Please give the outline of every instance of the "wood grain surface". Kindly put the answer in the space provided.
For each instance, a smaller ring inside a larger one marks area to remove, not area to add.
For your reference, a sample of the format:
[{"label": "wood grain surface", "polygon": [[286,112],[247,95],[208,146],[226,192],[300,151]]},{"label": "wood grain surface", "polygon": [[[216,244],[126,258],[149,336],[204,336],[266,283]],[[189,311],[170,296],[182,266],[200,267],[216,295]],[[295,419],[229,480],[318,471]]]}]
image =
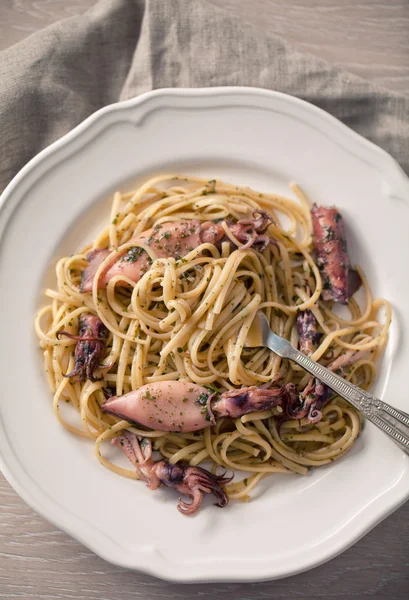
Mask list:
[{"label": "wood grain surface", "polygon": [[[335,559],[306,573],[279,581],[253,584],[216,584],[179,585],[162,582],[150,577],[111,566],[37,515],[24,504],[0,475],[0,599],[59,600],[129,600],[133,599],[160,600],[198,599],[257,600],[281,599],[298,600],[336,599],[348,600],[364,598],[404,600],[409,599],[409,503],[390,516],[353,547]],[[266,30],[284,37],[300,48],[329,60],[346,69],[397,91],[409,94],[409,0],[297,0],[208,0],[213,4],[221,6]],[[78,14],[93,4],[95,0],[0,0],[0,50],[59,19]],[[319,521],[319,505],[310,517]]]},{"label": "wood grain surface", "polygon": [[[282,36],[304,50],[326,59],[343,68],[394,90],[409,94],[409,0],[206,0],[212,4],[217,5],[269,32]],[[7,47],[34,32],[60,19],[81,13],[88,7],[94,4],[96,0],[0,0],[0,50]]]}]

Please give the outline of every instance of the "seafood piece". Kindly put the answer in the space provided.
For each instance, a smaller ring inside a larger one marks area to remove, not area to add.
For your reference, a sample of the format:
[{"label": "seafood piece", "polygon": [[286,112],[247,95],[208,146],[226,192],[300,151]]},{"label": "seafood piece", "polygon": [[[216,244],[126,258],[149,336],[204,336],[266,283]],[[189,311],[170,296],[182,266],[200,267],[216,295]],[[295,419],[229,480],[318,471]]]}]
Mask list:
[{"label": "seafood piece", "polygon": [[197,512],[205,494],[212,494],[216,497],[217,501],[215,505],[221,508],[225,507],[228,503],[228,499],[227,495],[221,486],[230,482],[234,476],[226,477],[225,474],[219,475],[214,475],[206,469],[199,467],[177,465],[173,465],[163,460],[155,463],[155,470],[158,477],[163,484],[174,489],[190,498],[192,502],[188,503],[179,497],[178,510],[186,515],[191,515]]},{"label": "seafood piece", "polygon": [[218,395],[197,384],[181,381],[161,381],[156,383],[148,384],[123,396],[108,398],[101,408],[102,411],[127,420],[138,423],[150,428],[165,431],[193,432],[214,425],[216,417],[227,417],[236,418],[254,411],[261,411],[282,404],[282,388],[274,388],[268,389],[252,387],[230,390]]},{"label": "seafood piece", "polygon": [[92,292],[92,286],[95,275],[99,267],[105,259],[109,256],[110,252],[108,249],[95,249],[88,253],[87,256],[88,265],[83,272],[80,285],[80,293],[88,292]]},{"label": "seafood piece", "polygon": [[217,498],[216,506],[225,507],[228,503],[228,498],[221,486],[231,481],[233,476],[226,478],[225,474],[215,475],[203,468],[181,465],[173,465],[165,460],[153,461],[151,441],[146,438],[139,438],[133,433],[123,429],[121,434],[112,440],[112,444],[122,449],[134,466],[139,476],[146,481],[150,489],[156,489],[162,484],[174,489],[187,497],[192,501],[188,502],[179,497],[178,510],[185,515],[194,515],[198,510],[205,494],[212,494]]},{"label": "seafood piece", "polygon": [[313,424],[317,423],[322,417],[321,408],[329,401],[333,394],[332,391],[318,380],[312,377],[305,388],[301,393],[297,393],[294,385],[290,383],[285,386],[286,402],[286,413],[289,418],[294,419],[301,419],[307,417],[308,421]]},{"label": "seafood piece", "polygon": [[[301,393],[297,393],[294,384],[287,384],[285,387],[285,394],[287,395],[286,408],[286,413],[290,418],[299,419],[306,417],[313,424],[318,422],[322,417],[321,409],[331,400],[334,395],[333,391],[317,379],[311,377],[306,387]],[[330,363],[327,368],[341,375],[344,368],[369,355],[371,351],[365,350],[348,350]]]},{"label": "seafood piece", "polygon": [[80,382],[84,382],[88,378],[92,383],[100,379],[95,376],[95,370],[100,367],[100,361],[105,349],[105,343],[108,336],[108,330],[102,322],[97,316],[89,314],[82,314],[79,318],[79,332],[77,336],[65,331],[59,331],[56,335],[58,340],[62,335],[78,341],[77,342],[75,352],[75,360],[74,369],[69,373],[63,376],[69,378],[78,377]]},{"label": "seafood piece", "polygon": [[323,334],[317,330],[318,323],[314,315],[310,309],[298,312],[296,323],[299,339],[299,347],[300,351],[309,356],[315,351],[319,344]]},{"label": "seafood piece", "polygon": [[[149,246],[155,253],[158,258],[170,257],[181,258],[203,243],[212,243],[220,249],[223,241],[231,242],[221,224],[210,221],[201,222],[197,220],[184,220],[176,222],[171,222],[160,224],[133,237],[130,241],[142,245]],[[104,288],[111,278],[121,275],[132,281],[136,282],[149,270],[152,260],[143,248],[137,246],[131,248],[120,256],[113,256],[114,262],[101,275],[98,282],[98,288]],[[263,251],[270,243],[274,243],[265,232],[273,219],[265,211],[257,210],[253,212],[253,219],[242,219],[235,223],[226,222],[233,235],[243,244],[240,248],[245,249],[252,247],[257,251]],[[110,254],[109,250],[94,250],[86,257],[89,263],[88,267],[84,270],[80,286],[80,292],[91,292],[95,274],[102,261]]]},{"label": "seafood piece", "polygon": [[344,368],[353,364],[359,360],[364,359],[370,356],[371,352],[368,348],[368,350],[348,350],[340,355],[328,365],[328,368],[335,372],[341,373]]},{"label": "seafood piece", "polygon": [[336,207],[326,207],[314,205],[311,211],[313,227],[315,249],[317,254],[317,263],[321,273],[323,284],[322,298],[327,301],[331,300],[343,304],[347,304],[350,297],[358,288],[360,284],[359,276],[352,268],[347,248],[347,244],[344,232],[343,219],[341,214]]},{"label": "seafood piece", "polygon": [[[276,243],[266,234],[269,225],[273,223],[272,217],[266,212],[260,209],[258,209],[252,212],[252,219],[247,218],[241,219],[235,223],[226,220],[227,228],[241,244],[240,249],[245,249],[252,248],[259,252],[267,248],[270,243]],[[210,241],[221,248],[221,242],[228,241],[232,244],[231,240],[226,235],[223,227],[219,224],[215,224],[212,222],[206,222],[202,224],[201,241]],[[214,235],[214,240],[209,239],[208,232]]]},{"label": "seafood piece", "polygon": [[[178,258],[185,255],[202,243],[199,236],[200,224],[196,219],[176,222],[171,222],[160,224],[137,235],[130,240],[138,244],[149,246],[159,258],[171,256]],[[112,277],[121,276],[136,282],[149,270],[152,260],[143,248],[136,245],[118,257],[114,256],[114,262],[101,275],[98,282],[98,288],[104,288]],[[107,256],[108,250],[96,251],[88,256],[89,266],[84,270],[80,288],[80,292],[88,292],[92,291],[93,278],[99,265]],[[101,261],[101,252],[105,253]]]},{"label": "seafood piece", "polygon": [[219,417],[229,417],[235,419],[252,412],[259,412],[273,408],[275,406],[281,406],[283,401],[283,388],[277,387],[268,389],[261,387],[251,386],[227,391],[222,393],[218,399],[211,403],[211,407],[212,413]]},{"label": "seafood piece", "polygon": [[214,419],[208,409],[211,400],[214,395],[207,389],[197,384],[183,381],[170,381],[162,381],[145,385],[138,389],[121,396],[115,396],[106,400],[101,409],[105,412],[148,427],[162,431],[170,431],[191,432],[204,429],[214,423]]}]

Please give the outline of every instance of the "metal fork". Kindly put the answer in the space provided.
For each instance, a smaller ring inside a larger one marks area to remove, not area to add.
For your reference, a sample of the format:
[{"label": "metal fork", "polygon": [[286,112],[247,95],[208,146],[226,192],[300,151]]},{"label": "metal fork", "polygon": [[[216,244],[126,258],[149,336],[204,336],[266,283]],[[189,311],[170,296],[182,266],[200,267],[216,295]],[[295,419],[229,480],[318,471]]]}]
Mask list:
[{"label": "metal fork", "polygon": [[409,415],[389,405],[368,392],[349,382],[305,355],[295,348],[291,343],[272,332],[268,321],[263,312],[259,311],[254,320],[246,340],[246,347],[267,347],[281,357],[289,359],[295,362],[347,401],[370,421],[396,442],[403,451],[409,455]]}]

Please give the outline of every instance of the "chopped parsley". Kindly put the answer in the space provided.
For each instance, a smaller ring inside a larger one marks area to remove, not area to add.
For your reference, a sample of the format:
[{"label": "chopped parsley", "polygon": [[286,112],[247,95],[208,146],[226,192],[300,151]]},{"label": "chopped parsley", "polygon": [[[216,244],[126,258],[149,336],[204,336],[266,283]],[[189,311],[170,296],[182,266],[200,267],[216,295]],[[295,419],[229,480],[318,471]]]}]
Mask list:
[{"label": "chopped parsley", "polygon": [[206,420],[210,421],[210,415],[208,411],[207,407],[209,396],[208,394],[204,393],[202,393],[198,398],[196,401],[196,405],[197,403],[201,408],[201,414],[205,415]]},{"label": "chopped parsley", "polygon": [[202,191],[202,195],[205,195],[203,196],[213,193],[215,193],[216,189],[216,180],[212,179],[214,180],[209,180],[206,185],[207,188],[210,188]]},{"label": "chopped parsley", "polygon": [[211,384],[207,384],[203,386],[213,392],[217,393],[220,391],[213,385],[215,384],[209,383]]},{"label": "chopped parsley", "polygon": [[134,248],[129,249],[125,256],[120,260],[124,261],[129,262],[136,262],[141,255],[145,252],[143,248],[138,247],[134,247]]},{"label": "chopped parsley", "polygon": [[324,225],[323,228],[324,229],[326,233],[324,241],[333,241],[335,238],[335,231],[330,227],[326,225]]}]

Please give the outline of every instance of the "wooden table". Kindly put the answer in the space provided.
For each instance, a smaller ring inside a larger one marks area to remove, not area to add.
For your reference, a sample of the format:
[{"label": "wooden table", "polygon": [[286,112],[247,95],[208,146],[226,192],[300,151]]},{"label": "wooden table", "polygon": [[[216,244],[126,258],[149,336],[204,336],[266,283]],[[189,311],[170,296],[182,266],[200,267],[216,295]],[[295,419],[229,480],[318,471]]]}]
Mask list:
[{"label": "wooden table", "polygon": [[[127,571],[107,564],[75,541],[32,512],[0,476],[0,599],[58,600],[75,598],[79,600],[123,600],[140,599],[149,600],[214,599],[267,600],[271,599],[310,600],[337,598],[342,600],[367,598],[401,600],[409,599],[409,503],[388,518],[352,548],[330,562],[304,574],[278,581],[254,584],[234,584],[178,585],[162,582],[147,576]],[[276,0],[208,0],[213,4],[221,6],[265,29],[284,37],[302,49],[325,58],[346,69],[402,93],[409,94],[409,0]],[[79,13],[94,4],[94,0],[0,0],[0,51],[37,30],[59,19]]]}]

